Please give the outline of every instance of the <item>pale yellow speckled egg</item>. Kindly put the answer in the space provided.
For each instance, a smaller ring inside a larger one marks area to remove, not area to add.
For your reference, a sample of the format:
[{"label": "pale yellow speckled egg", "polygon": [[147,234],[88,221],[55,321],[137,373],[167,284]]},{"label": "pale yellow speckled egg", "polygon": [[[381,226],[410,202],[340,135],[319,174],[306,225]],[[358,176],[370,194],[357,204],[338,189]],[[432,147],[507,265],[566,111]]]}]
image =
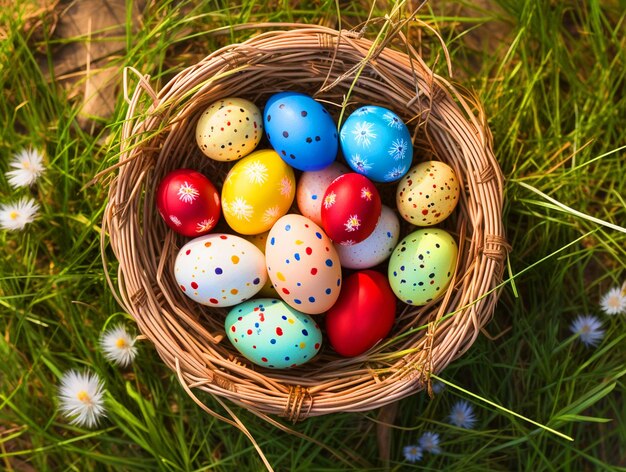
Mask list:
[{"label": "pale yellow speckled egg", "polygon": [[455,208],[459,200],[460,188],[458,179],[453,169],[442,161],[427,161],[414,166],[401,180],[398,184],[396,194],[396,202],[400,215],[411,224],[418,226],[430,226],[438,224],[449,216]]},{"label": "pale yellow speckled egg", "polygon": [[217,161],[232,161],[237,160],[251,153],[257,146],[261,138],[263,130],[263,119],[258,107],[250,101],[240,98],[232,97],[216,101],[203,112],[196,125],[196,140],[199,147],[206,156]]}]

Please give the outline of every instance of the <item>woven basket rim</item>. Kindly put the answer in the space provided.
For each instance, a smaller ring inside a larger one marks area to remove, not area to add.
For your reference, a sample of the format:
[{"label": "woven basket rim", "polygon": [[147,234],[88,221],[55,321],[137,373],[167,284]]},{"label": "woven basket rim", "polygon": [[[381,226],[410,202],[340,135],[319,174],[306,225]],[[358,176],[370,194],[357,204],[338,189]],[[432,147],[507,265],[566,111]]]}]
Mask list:
[{"label": "woven basket rim", "polygon": [[[101,249],[105,272],[109,278],[107,250],[109,245],[118,263],[118,283],[108,281],[120,305],[136,320],[140,332],[153,343],[161,359],[174,371],[190,396],[208,412],[224,419],[205,406],[193,392],[197,389],[231,401],[271,421],[267,415],[279,415],[294,421],[308,417],[338,412],[365,411],[384,406],[429,386],[430,373],[437,373],[469,349],[492,314],[498,298],[507,250],[502,218],[503,178],[492,150],[492,139],[481,104],[444,78],[435,74],[397,30],[392,38],[403,41],[406,54],[385,41],[379,46],[359,33],[320,26],[280,24],[285,29],[264,32],[244,42],[223,47],[175,76],[157,92],[152,89],[149,78],[128,67],[125,71],[125,96],[129,106],[120,141],[119,162],[107,171],[109,192],[102,228]],[[378,101],[402,116],[412,129],[415,147],[452,166],[464,185],[453,232],[459,244],[459,260],[453,280],[443,298],[422,307],[405,307],[399,312],[392,336],[358,358],[341,358],[326,350],[319,360],[290,371],[271,370],[252,365],[237,355],[211,315],[218,312],[194,304],[176,290],[171,274],[172,259],[185,239],[165,230],[154,208],[154,183],[170,169],[200,164],[216,175],[225,171],[199,158],[193,134],[199,111],[219,97],[238,96],[255,99],[279,90],[281,78],[292,90],[300,87],[336,109],[347,93],[350,98],[348,107]],[[131,72],[138,78],[134,91],[129,95]],[[254,84],[251,93],[244,87]]]}]

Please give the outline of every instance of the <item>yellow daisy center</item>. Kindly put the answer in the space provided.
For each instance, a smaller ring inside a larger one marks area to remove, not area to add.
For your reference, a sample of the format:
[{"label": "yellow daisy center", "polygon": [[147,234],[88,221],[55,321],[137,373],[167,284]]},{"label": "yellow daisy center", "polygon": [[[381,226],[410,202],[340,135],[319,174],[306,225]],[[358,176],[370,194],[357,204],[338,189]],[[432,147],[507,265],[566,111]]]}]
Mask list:
[{"label": "yellow daisy center", "polygon": [[77,394],[77,399],[83,403],[87,404],[91,403],[91,399],[88,393],[84,390],[80,390]]},{"label": "yellow daisy center", "polygon": [[612,307],[613,308],[617,308],[621,306],[619,297],[615,296],[611,296],[607,301],[608,306]]},{"label": "yellow daisy center", "polygon": [[29,170],[31,166],[30,167],[30,162],[28,161],[23,161],[22,164],[23,168]]},{"label": "yellow daisy center", "polygon": [[123,338],[118,338],[115,344],[117,348],[122,349],[126,348],[128,345],[125,339]]},{"label": "yellow daisy center", "polygon": [[12,211],[9,215],[9,216],[11,220],[15,220],[19,217],[19,213],[16,211]]}]

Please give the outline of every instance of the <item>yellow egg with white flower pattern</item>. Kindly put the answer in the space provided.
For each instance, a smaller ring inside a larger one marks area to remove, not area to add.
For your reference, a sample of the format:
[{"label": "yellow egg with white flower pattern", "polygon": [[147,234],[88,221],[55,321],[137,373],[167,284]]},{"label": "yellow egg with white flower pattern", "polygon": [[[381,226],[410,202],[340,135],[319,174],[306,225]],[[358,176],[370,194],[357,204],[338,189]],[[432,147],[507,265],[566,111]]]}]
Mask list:
[{"label": "yellow egg with white flower pattern", "polygon": [[241,234],[248,235],[258,234],[269,230],[278,219],[287,213],[291,206],[295,195],[295,179],[293,169],[281,159],[279,155],[273,150],[260,150],[254,152],[237,162],[227,175],[222,188],[221,200],[222,210],[226,221],[233,230]]}]

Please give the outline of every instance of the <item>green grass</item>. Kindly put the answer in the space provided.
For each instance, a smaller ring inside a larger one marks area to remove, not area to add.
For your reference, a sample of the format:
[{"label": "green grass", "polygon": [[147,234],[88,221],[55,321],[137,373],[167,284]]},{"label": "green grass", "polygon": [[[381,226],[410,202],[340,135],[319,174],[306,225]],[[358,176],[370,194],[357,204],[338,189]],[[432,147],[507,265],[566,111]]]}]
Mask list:
[{"label": "green grass", "polygon": [[[494,318],[470,351],[439,375],[451,385],[431,400],[423,392],[401,401],[392,431],[391,468],[395,470],[566,470],[626,470],[625,384],[626,318],[601,315],[598,301],[607,290],[626,281],[626,212],[624,133],[626,126],[626,5],[623,1],[562,3],[497,0],[498,7],[477,8],[464,1],[435,2],[421,9],[419,17],[437,29],[449,48],[457,80],[481,98],[493,133],[496,154],[506,177],[505,223],[512,248],[505,286]],[[109,323],[129,319],[116,304],[106,282],[99,254],[99,228],[107,192],[102,182],[87,186],[95,174],[114,162],[114,146],[126,108],[120,95],[113,118],[98,121],[92,132],[82,131],[77,122],[79,102],[68,97],[61,86],[42,73],[37,61],[53,62],[55,51],[66,42],[84,42],[86,38],[54,39],[28,17],[25,1],[1,10],[0,75],[0,112],[5,118],[0,133],[0,204],[30,193],[41,205],[41,217],[20,233],[0,231],[0,468],[12,470],[78,470],[262,470],[264,465],[243,433],[199,410],[147,342],[139,342],[139,354],[131,369],[112,368],[97,348],[98,338]],[[195,2],[162,2],[147,11],[141,30],[125,36],[125,46],[110,66],[132,66],[149,75],[155,88],[217,47],[246,38],[250,31],[212,35],[211,30],[243,22],[291,21],[337,25],[337,6],[332,2],[245,2],[241,5],[214,2],[198,7]],[[376,446],[376,412],[316,417],[292,427],[315,441],[285,434],[246,411],[234,408],[274,468],[281,471],[382,470]],[[106,382],[108,417],[92,431],[72,426],[57,412],[57,388],[63,371],[86,367],[95,370]],[[12,190],[3,176],[12,153],[29,146],[45,150],[48,170],[31,190]],[[597,348],[587,348],[571,336],[568,326],[579,312],[599,315],[607,335]],[[412,465],[403,460],[402,449],[428,430],[441,434],[443,452]],[[445,420],[452,403],[463,398],[473,403],[478,420],[474,430],[454,428]],[[353,26],[368,18],[369,3],[341,2],[341,25]],[[573,439],[565,439],[504,410],[508,409]],[[375,16],[383,15],[393,7],[378,3],[372,8]],[[226,414],[212,397],[200,396],[210,408]],[[435,40],[425,39],[425,52],[435,48]],[[441,58],[436,71],[446,74]]]}]

